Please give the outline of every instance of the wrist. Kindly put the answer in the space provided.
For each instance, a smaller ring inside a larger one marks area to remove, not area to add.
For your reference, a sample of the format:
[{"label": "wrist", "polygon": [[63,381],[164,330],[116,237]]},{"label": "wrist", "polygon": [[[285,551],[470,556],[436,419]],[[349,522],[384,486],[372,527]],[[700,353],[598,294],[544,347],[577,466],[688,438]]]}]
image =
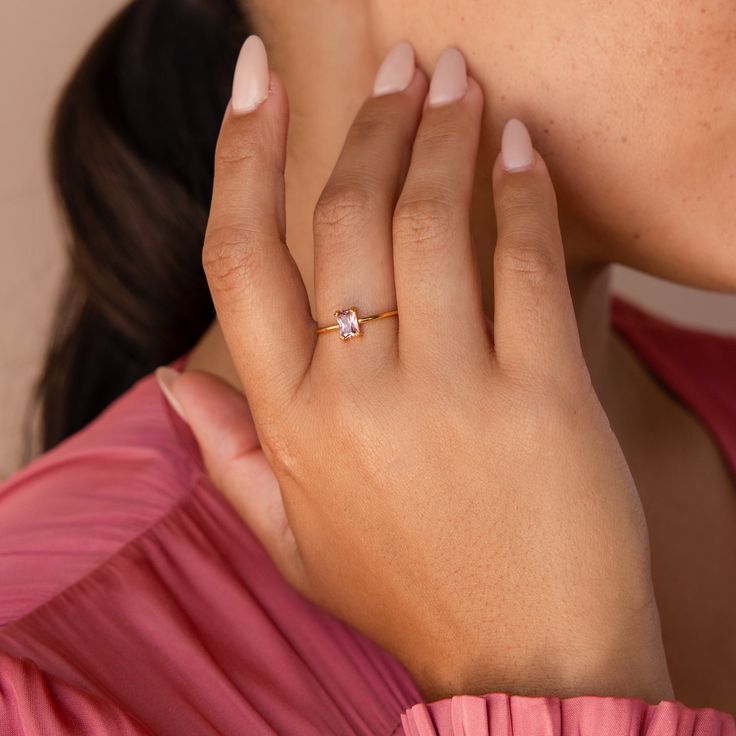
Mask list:
[{"label": "wrist", "polygon": [[449,656],[409,668],[426,701],[430,702],[460,694],[479,695],[496,692],[525,696],[554,696],[562,698],[587,695],[634,698],[640,698],[653,705],[663,700],[674,700],[674,692],[667,666],[663,646],[655,644],[633,650],[629,647],[619,648],[603,642],[597,650],[526,652],[519,657],[519,649],[510,646],[505,654],[489,653],[480,659],[476,654],[466,657]]}]

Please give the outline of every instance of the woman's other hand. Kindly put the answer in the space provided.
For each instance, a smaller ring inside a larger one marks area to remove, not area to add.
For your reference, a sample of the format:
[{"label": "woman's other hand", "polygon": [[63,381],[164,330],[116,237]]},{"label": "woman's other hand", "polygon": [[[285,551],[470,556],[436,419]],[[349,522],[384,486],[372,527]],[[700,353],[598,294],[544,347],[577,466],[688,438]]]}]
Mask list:
[{"label": "woman's other hand", "polygon": [[[288,118],[287,96],[279,77],[269,71],[260,38],[250,37],[242,53],[217,150],[215,188],[203,259],[218,317],[249,403],[217,379],[193,371],[173,383],[173,391],[198,439],[211,476],[263,544],[282,574],[298,591],[381,644],[408,668],[427,697],[500,690],[525,694],[639,696],[653,702],[672,697],[651,581],[647,528],[637,491],[621,450],[594,391],[582,353],[567,280],[553,187],[546,167],[519,120],[508,122],[493,170],[493,193],[498,229],[494,258],[494,325],[488,331],[469,219],[483,102],[480,86],[466,74],[463,56],[452,48],[439,58],[430,88],[407,43],[395,49],[378,76],[376,92],[361,108],[314,213],[316,323],[299,272],[285,244],[284,172]],[[398,315],[362,325],[363,335],[343,342],[334,331],[316,336],[314,328],[335,323],[333,311],[356,305],[363,316],[398,308]]]}]

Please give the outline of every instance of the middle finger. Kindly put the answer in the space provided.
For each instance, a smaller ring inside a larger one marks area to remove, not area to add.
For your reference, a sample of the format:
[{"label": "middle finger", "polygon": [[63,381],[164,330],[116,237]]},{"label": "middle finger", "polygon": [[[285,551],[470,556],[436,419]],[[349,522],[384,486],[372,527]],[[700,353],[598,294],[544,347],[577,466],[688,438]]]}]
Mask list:
[{"label": "middle finger", "polygon": [[394,262],[398,307],[401,320],[399,328],[399,357],[402,363],[413,362],[424,365],[429,361],[446,365],[448,355],[467,366],[489,357],[490,347],[482,303],[480,272],[471,236],[470,216],[480,132],[483,98],[481,88],[466,72],[464,56],[455,48],[448,48],[438,59],[432,79],[426,108],[416,136],[410,165],[394,216]]}]

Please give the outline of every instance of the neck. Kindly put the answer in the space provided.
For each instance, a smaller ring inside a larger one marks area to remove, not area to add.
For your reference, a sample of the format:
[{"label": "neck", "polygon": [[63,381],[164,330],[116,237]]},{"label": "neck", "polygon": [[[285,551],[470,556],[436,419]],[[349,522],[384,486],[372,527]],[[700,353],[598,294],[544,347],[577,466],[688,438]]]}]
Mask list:
[{"label": "neck", "polygon": [[[336,161],[346,133],[355,115],[371,88],[375,71],[384,53],[398,38],[379,38],[370,31],[373,27],[365,0],[346,0],[340,3],[292,3],[285,0],[271,0],[250,12],[254,27],[263,38],[269,51],[269,63],[282,77],[289,92],[290,122],[286,169],[287,243],[302,274],[312,305],[314,301],[312,218],[314,207]],[[568,275],[584,353],[596,388],[602,400],[611,392],[610,383],[615,377],[611,363],[611,333],[608,320],[609,296],[609,270],[606,264],[592,264],[577,256],[574,265],[568,258]],[[491,206],[490,171],[499,143],[495,134],[500,128],[500,121],[492,120],[487,112],[482,139],[473,210],[473,228],[483,277],[486,313],[492,317],[492,242],[495,236],[495,223]],[[218,326],[214,325],[190,355],[189,368],[212,371],[239,387],[238,381]],[[584,231],[573,223],[562,224],[566,250],[577,254],[594,251],[585,242]],[[283,14],[286,9],[289,15],[288,22]]]}]

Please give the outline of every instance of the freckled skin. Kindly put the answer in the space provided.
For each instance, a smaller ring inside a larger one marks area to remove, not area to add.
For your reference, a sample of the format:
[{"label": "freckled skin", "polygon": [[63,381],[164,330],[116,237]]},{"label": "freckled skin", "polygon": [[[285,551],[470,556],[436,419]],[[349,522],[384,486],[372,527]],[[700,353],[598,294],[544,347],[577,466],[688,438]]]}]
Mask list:
[{"label": "freckled skin", "polygon": [[[493,0],[426,0],[396,3],[392,0],[376,0],[378,21],[418,42],[418,62],[427,70],[446,44],[459,44],[468,57],[469,68],[486,92],[485,141],[497,141],[505,118],[518,115],[526,121],[556,180],[568,261],[617,261],[671,280],[717,290],[736,291],[736,219],[734,175],[736,168],[736,95],[734,89],[736,62],[736,2],[730,0],[641,2],[637,0],[519,0],[510,4]],[[489,144],[483,156],[496,154]]]},{"label": "freckled skin", "polygon": [[[486,294],[491,292],[493,217],[489,207],[483,163],[495,159],[502,125],[512,115],[528,122],[535,144],[547,162],[555,183],[571,284],[583,287],[584,296],[594,299],[607,287],[593,281],[603,265],[616,261],[661,277],[694,286],[736,292],[736,0],[514,0],[369,0],[384,16],[386,38],[402,36],[417,41],[419,65],[431,72],[436,55],[448,44],[458,45],[467,54],[470,72],[482,85],[487,103],[472,221]],[[736,712],[733,625],[736,615],[733,579],[735,524],[733,484],[712,437],[629,354],[621,352],[631,372],[613,355],[605,360],[620,389],[609,395],[635,397],[629,402],[611,401],[606,405],[645,504],[652,545],[656,592],[670,672],[677,697],[685,703]],[[662,437],[678,438],[664,450],[656,448]]]}]

